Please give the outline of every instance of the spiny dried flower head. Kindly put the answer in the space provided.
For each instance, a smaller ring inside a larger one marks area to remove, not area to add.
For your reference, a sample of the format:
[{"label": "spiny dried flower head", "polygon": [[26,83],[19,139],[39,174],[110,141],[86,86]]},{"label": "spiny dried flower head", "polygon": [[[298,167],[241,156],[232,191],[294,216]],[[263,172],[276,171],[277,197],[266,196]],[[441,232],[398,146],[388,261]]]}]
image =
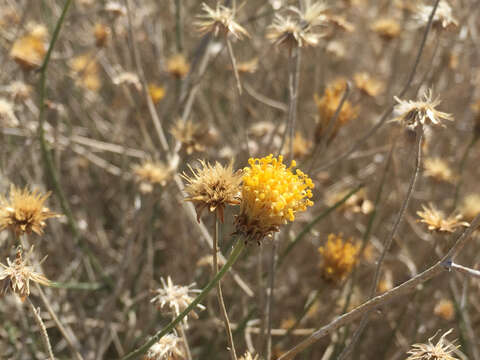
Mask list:
[{"label": "spiny dried flower head", "polygon": [[442,335],[436,345],[431,342],[436,336],[436,334],[432,337],[428,339],[428,344],[422,343],[412,345],[412,348],[406,353],[410,356],[405,360],[459,360],[451,355],[459,346],[455,345],[454,342],[451,342],[446,339],[446,336],[450,334],[453,330],[453,328]]},{"label": "spiny dried flower head", "polygon": [[[150,302],[156,304],[159,309],[162,309],[166,306],[175,318],[177,316],[187,308],[194,299],[191,295],[196,293],[200,293],[202,291],[192,288],[197,284],[193,283],[187,286],[182,286],[174,285],[170,276],[167,276],[167,283],[162,276],[161,281],[163,287],[156,290],[155,291],[156,296],[153,297]],[[198,304],[197,307],[201,310],[205,309],[204,305]],[[198,317],[196,313],[192,309],[191,313],[194,318]],[[187,324],[187,316],[183,319],[186,326]]]},{"label": "spiny dried flower head", "polygon": [[201,160],[200,159],[201,169],[195,170],[189,165],[192,175],[182,174],[182,176],[188,183],[185,189],[188,196],[184,200],[193,202],[197,213],[197,220],[200,221],[201,214],[206,207],[211,212],[215,212],[218,219],[222,222],[224,221],[224,209],[226,205],[236,205],[240,204],[240,184],[242,181],[242,175],[241,171],[233,172],[233,161],[226,167],[217,162],[213,165]]},{"label": "spiny dried flower head", "polygon": [[49,286],[50,282],[46,277],[38,273],[34,272],[32,267],[27,265],[28,258],[33,248],[31,248],[24,260],[22,257],[22,248],[19,246],[16,253],[16,257],[13,262],[7,257],[7,265],[0,263],[0,267],[4,268],[0,271],[0,280],[5,281],[1,289],[1,293],[5,293],[9,289],[19,296],[22,302],[30,295],[30,289],[29,285],[31,280],[45,286]]},{"label": "spiny dried flower head", "polygon": [[258,360],[259,358],[258,354],[256,355],[252,355],[248,350],[244,355],[239,358],[239,360]]},{"label": "spiny dried flower head", "polygon": [[173,76],[177,78],[183,78],[188,74],[190,67],[184,55],[179,53],[180,54],[175,54],[168,58],[166,66],[167,70],[168,73]]},{"label": "spiny dried flower head", "polygon": [[289,168],[283,162],[283,156],[275,157],[271,154],[263,158],[249,158],[249,167],[244,167],[240,214],[235,219],[236,233],[243,234],[248,241],[255,241],[259,243],[265,236],[269,236],[278,231],[280,226],[290,221],[294,221],[296,213],[305,211],[307,207],[313,205],[311,199],[313,195],[311,189],[315,188],[312,180],[298,168],[294,173],[292,169],[297,164],[293,160]]},{"label": "spiny dried flower head", "polygon": [[445,299],[442,299],[435,305],[434,310],[434,314],[444,319],[445,320],[450,321],[454,318],[455,312],[454,306],[451,300],[447,299],[443,298]]},{"label": "spiny dried flower head", "polygon": [[[449,4],[446,0],[441,0],[439,3],[434,16],[432,24],[435,28],[440,29],[452,30],[458,27],[458,22],[453,16],[452,9]],[[433,10],[433,5],[418,4],[415,12],[416,18],[420,26],[425,26],[428,22],[430,15]]]},{"label": "spiny dried flower head", "polygon": [[30,30],[26,35],[15,40],[10,52],[11,57],[23,70],[27,71],[39,68],[42,64],[46,51],[46,46],[45,42],[47,35],[47,30],[44,25],[34,24],[29,25]]},{"label": "spiny dried flower head", "polygon": [[473,194],[468,194],[463,200],[460,208],[461,212],[467,220],[472,221],[479,213],[480,215],[480,194],[471,193]]},{"label": "spiny dried flower head", "polygon": [[[318,109],[319,115],[319,121],[317,124],[315,131],[315,139],[318,143],[325,135],[330,123],[338,108],[343,95],[346,90],[347,82],[343,79],[337,79],[328,85],[322,97],[320,97],[316,94],[313,96]],[[345,100],[336,120],[328,140],[330,142],[335,138],[339,130],[349,122],[357,117],[358,113],[358,109],[352,105],[350,101]]]},{"label": "spiny dried flower head", "polygon": [[43,229],[46,225],[45,220],[49,218],[59,217],[59,215],[51,211],[44,205],[51,192],[41,195],[36,189],[32,192],[26,188],[22,190],[11,184],[10,189],[9,200],[0,195],[0,230],[9,229],[18,237],[19,235],[35,233],[39,235],[43,234]]},{"label": "spiny dried flower head", "polygon": [[326,24],[328,18],[325,14],[326,6],[323,2],[316,2],[312,4],[310,0],[307,0],[304,5],[304,11],[292,6],[287,9],[294,14],[294,18],[287,16],[276,14],[273,22],[269,27],[267,34],[267,38],[272,41],[275,45],[283,45],[290,49],[297,46],[302,47],[314,46],[318,45],[319,39],[325,35],[317,31],[318,27]]},{"label": "spiny dried flower head", "polygon": [[181,345],[184,340],[173,333],[170,333],[160,338],[160,340],[150,347],[146,354],[143,358],[143,360],[163,360],[184,359],[185,355],[182,350]]},{"label": "spiny dried flower head", "polygon": [[401,26],[396,20],[389,18],[380,18],[374,22],[371,26],[371,30],[375,32],[378,35],[384,40],[389,41],[396,38],[400,35],[401,30]]},{"label": "spiny dried flower head", "polygon": [[329,234],[326,244],[323,246],[318,248],[319,253],[322,255],[322,261],[321,266],[322,276],[325,280],[330,281],[335,283],[339,283],[345,279],[351,272],[358,259],[358,254],[360,247],[359,243],[354,243],[352,239],[344,240],[342,234],[337,235],[333,234]]},{"label": "spiny dried flower head", "polygon": [[425,176],[431,177],[438,181],[442,181],[446,182],[453,183],[455,179],[453,172],[446,161],[441,158],[426,158],[424,161],[424,172]]},{"label": "spiny dried flower head", "polygon": [[411,100],[405,101],[395,97],[398,104],[395,106],[394,111],[397,116],[392,121],[397,121],[410,129],[415,129],[419,126],[423,127],[426,125],[433,125],[444,126],[441,121],[444,120],[453,121],[453,115],[439,111],[436,108],[441,102],[438,97],[434,99],[430,88],[424,92],[422,99],[415,101]]},{"label": "spiny dried flower head", "polygon": [[195,23],[200,34],[212,33],[216,38],[219,34],[226,35],[230,34],[238,39],[242,39],[244,36],[249,37],[249,35],[245,28],[244,28],[235,21],[235,10],[222,5],[218,3],[215,9],[210,8],[206,3],[202,3],[202,9],[204,13],[198,16],[200,20]]},{"label": "spiny dried flower head", "polygon": [[208,129],[204,126],[191,120],[183,121],[179,118],[173,125],[170,131],[174,138],[181,143],[183,149],[190,155],[194,152],[202,152],[206,150],[205,144],[209,139],[209,134]]},{"label": "spiny dried flower head", "polygon": [[417,211],[417,215],[421,218],[420,222],[427,224],[428,230],[432,231],[453,233],[458,227],[469,227],[469,222],[459,221],[463,218],[461,214],[454,216],[450,216],[446,217],[444,213],[437,208],[430,202],[428,206],[422,205],[423,211]]},{"label": "spiny dried flower head", "polygon": [[364,72],[354,74],[354,81],[357,88],[367,95],[373,97],[377,96],[383,89],[383,83],[380,81],[374,78],[369,74]]},{"label": "spiny dried flower head", "polygon": [[146,161],[141,165],[135,166],[133,170],[137,180],[140,184],[140,191],[143,193],[148,193],[152,192],[155,185],[165,186],[170,178],[172,174],[171,170],[168,166],[161,162]]}]

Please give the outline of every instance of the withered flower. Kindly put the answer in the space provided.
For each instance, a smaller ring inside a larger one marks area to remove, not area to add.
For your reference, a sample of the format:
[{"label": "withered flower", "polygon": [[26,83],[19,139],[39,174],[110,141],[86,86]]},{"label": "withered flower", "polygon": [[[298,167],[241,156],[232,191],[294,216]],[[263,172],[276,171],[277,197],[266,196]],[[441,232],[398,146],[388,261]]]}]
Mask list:
[{"label": "withered flower", "polygon": [[374,22],[371,26],[371,30],[377,34],[384,40],[389,41],[396,38],[400,35],[401,29],[400,24],[396,20],[388,18],[380,18]]},{"label": "withered flower", "polygon": [[235,10],[222,5],[218,3],[215,9],[210,8],[206,3],[202,3],[202,10],[205,12],[197,17],[202,20],[195,22],[195,24],[200,34],[212,33],[215,37],[219,35],[219,33],[225,35],[232,34],[236,39],[241,39],[245,36],[249,37],[248,32],[240,25],[235,20]]},{"label": "withered flower", "polygon": [[444,126],[440,120],[444,120],[453,121],[453,115],[439,111],[436,108],[441,102],[438,97],[434,99],[430,88],[424,92],[422,100],[416,100],[418,101],[408,100],[409,101],[401,100],[397,97],[393,97],[399,103],[395,106],[394,111],[397,116],[392,121],[396,121],[401,123],[408,128],[415,129],[419,126],[432,125]]},{"label": "withered flower", "polygon": [[170,178],[172,174],[171,170],[168,166],[161,162],[145,161],[142,165],[138,165],[133,168],[137,180],[140,184],[140,191],[143,193],[148,193],[152,192],[155,185],[165,186]]},{"label": "withered flower", "polygon": [[447,232],[451,233],[455,231],[458,227],[469,227],[469,222],[459,221],[463,218],[461,214],[454,216],[450,216],[446,217],[444,213],[438,209],[430,202],[428,206],[422,205],[423,211],[417,211],[417,215],[421,218],[420,222],[427,224],[428,230],[432,231],[443,232]]},{"label": "withered flower", "polygon": [[425,170],[424,172],[425,176],[431,177],[438,181],[442,181],[452,183],[455,179],[453,172],[449,166],[447,162],[440,158],[426,158],[424,161],[424,166]]},{"label": "withered flower", "polygon": [[357,88],[367,95],[373,97],[377,96],[383,89],[383,83],[378,80],[374,78],[369,74],[365,72],[356,73],[353,78]]},{"label": "withered flower", "polygon": [[412,348],[406,353],[410,356],[405,360],[459,360],[451,355],[459,346],[455,345],[454,342],[450,342],[446,340],[446,336],[450,334],[453,330],[453,328],[442,335],[435,346],[432,341],[436,336],[436,334],[432,337],[428,339],[428,343],[421,343],[412,345]]},{"label": "withered flower", "polygon": [[30,27],[30,31],[24,36],[19,38],[14,42],[10,52],[11,57],[23,70],[28,71],[41,67],[46,51],[46,44],[47,30],[45,26],[32,24]]},{"label": "withered flower", "polygon": [[43,234],[43,229],[46,225],[45,220],[49,218],[59,217],[59,215],[49,210],[44,204],[47,199],[50,195],[50,191],[42,196],[36,189],[32,192],[26,188],[22,190],[11,184],[9,200],[0,195],[0,230],[9,229],[17,236],[24,234],[30,234],[33,232],[39,235]]},{"label": "withered flower", "polygon": [[175,54],[168,58],[166,67],[168,73],[177,78],[183,78],[188,74],[190,67],[184,55],[182,54]]},{"label": "withered flower", "polygon": [[195,152],[203,152],[206,148],[205,144],[209,139],[210,135],[209,131],[206,127],[201,124],[194,122],[190,120],[184,121],[178,119],[173,125],[170,131],[174,138],[181,143],[182,147],[187,153],[189,155]]},{"label": "withered flower", "polygon": [[158,341],[150,347],[146,354],[143,358],[143,360],[169,360],[184,359],[185,355],[181,348],[181,344],[183,341],[183,339],[179,337],[174,333],[170,333],[161,337],[159,341]]},{"label": "withered flower", "polygon": [[[441,0],[438,5],[432,23],[435,28],[439,29],[443,29],[452,30],[458,27],[458,21],[454,18],[452,13],[452,9],[446,0]],[[415,12],[416,18],[420,26],[425,26],[428,22],[430,15],[434,9],[432,5],[419,4],[417,7]]]},{"label": "withered flower", "polygon": [[32,267],[27,265],[27,260],[33,249],[32,247],[24,260],[22,257],[22,250],[20,246],[17,249],[15,261],[11,261],[7,257],[7,265],[0,263],[3,268],[0,272],[0,280],[5,282],[0,290],[3,294],[9,289],[19,296],[22,302],[30,295],[30,289],[29,285],[31,280],[45,286],[49,286],[51,283],[44,275],[34,272]]},{"label": "withered flower", "polygon": [[224,167],[217,161],[214,166],[200,159],[201,169],[195,170],[189,165],[192,175],[182,174],[182,176],[188,183],[184,189],[188,196],[184,200],[193,202],[197,213],[197,220],[200,221],[201,214],[206,207],[211,212],[216,212],[216,215],[222,223],[224,220],[224,209],[226,205],[238,205],[240,202],[240,184],[242,181],[242,175],[241,171],[233,172],[233,162],[230,162],[228,166]]}]

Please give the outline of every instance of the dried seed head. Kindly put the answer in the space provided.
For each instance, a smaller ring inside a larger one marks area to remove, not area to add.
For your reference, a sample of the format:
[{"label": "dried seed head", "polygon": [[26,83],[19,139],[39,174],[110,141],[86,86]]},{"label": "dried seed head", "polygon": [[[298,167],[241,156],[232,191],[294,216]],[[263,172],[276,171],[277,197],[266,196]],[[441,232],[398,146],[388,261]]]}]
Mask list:
[{"label": "dried seed head", "polygon": [[354,74],[354,80],[356,87],[360,90],[365,94],[372,97],[376,97],[384,88],[383,83],[373,78],[369,74],[364,72]]},{"label": "dried seed head", "polygon": [[188,74],[190,67],[184,55],[182,54],[175,54],[170,57],[167,61],[167,72],[173,76],[177,78],[183,78]]},{"label": "dried seed head", "polygon": [[218,219],[222,222],[224,221],[224,209],[226,205],[239,205],[240,184],[242,180],[242,175],[241,171],[233,172],[233,162],[230,162],[228,166],[224,167],[217,161],[214,166],[204,161],[200,160],[201,168],[195,171],[190,165],[189,167],[192,173],[191,177],[183,172],[182,176],[188,183],[184,190],[188,195],[184,200],[193,202],[197,213],[197,220],[200,221],[201,214],[206,207],[211,212],[215,212]]},{"label": "dried seed head", "polygon": [[9,201],[0,195],[0,230],[9,229],[18,237],[19,235],[35,233],[39,235],[43,234],[43,229],[46,225],[45,220],[49,218],[59,217],[59,215],[49,210],[44,204],[50,193],[42,195],[35,189],[32,193],[26,188],[22,190],[17,188],[12,184],[10,187]]},{"label": "dried seed head", "polygon": [[[166,283],[162,276],[161,281],[163,287],[156,290],[155,291],[156,296],[153,297],[150,302],[156,304],[159,309],[163,309],[165,305],[175,318],[176,317],[187,308],[194,299],[191,295],[196,293],[200,293],[202,290],[193,289],[195,282],[187,286],[182,286],[174,285],[169,275]],[[205,309],[204,305],[198,304],[197,307],[201,310]],[[197,319],[197,314],[192,310],[191,314]],[[184,322],[187,326],[187,317],[184,317]]]},{"label": "dried seed head", "polygon": [[438,209],[430,202],[428,206],[422,205],[423,211],[417,211],[417,215],[421,218],[420,222],[427,224],[428,230],[432,231],[453,233],[458,227],[469,227],[469,222],[459,221],[462,219],[462,215],[453,215],[446,217],[444,213]]},{"label": "dried seed head", "polygon": [[405,360],[459,360],[451,355],[451,354],[458,349],[459,346],[455,345],[454,342],[450,342],[446,340],[446,336],[450,334],[453,330],[453,328],[442,335],[437,343],[438,344],[433,345],[432,341],[436,336],[436,334],[428,340],[428,344],[422,343],[412,345],[412,348],[406,353],[410,356]]},{"label": "dried seed head", "polygon": [[342,234],[337,235],[333,234],[330,234],[325,245],[317,249],[322,256],[321,269],[323,278],[327,281],[335,283],[340,283],[349,275],[357,261],[360,248],[360,244],[354,243],[352,239],[344,240]]},{"label": "dried seed head", "polygon": [[440,158],[426,158],[424,161],[424,172],[425,176],[434,178],[435,180],[453,183],[455,179],[455,177],[452,171],[447,162]]},{"label": "dried seed head", "polygon": [[200,19],[195,24],[200,34],[212,33],[215,37],[220,34],[226,35],[230,34],[238,39],[242,39],[243,36],[250,37],[247,31],[235,21],[235,10],[219,4],[217,3],[216,9],[212,9],[206,4],[202,2],[202,10],[205,12],[197,17]]},{"label": "dried seed head", "polygon": [[436,108],[441,102],[438,97],[434,99],[430,88],[423,93],[423,99],[417,101],[409,100],[407,101],[401,100],[397,97],[394,99],[399,103],[395,106],[394,111],[397,116],[391,121],[395,121],[399,122],[408,128],[414,130],[419,126],[423,127],[426,125],[433,125],[444,126],[441,121],[444,120],[453,121],[453,115],[439,111]]},{"label": "dried seed head", "polygon": [[[452,13],[452,9],[449,4],[446,0],[441,0],[438,5],[432,23],[435,28],[440,29],[452,30],[458,28],[458,21],[454,18]],[[418,4],[416,9],[415,14],[416,19],[420,26],[425,26],[428,22],[430,15],[433,10],[433,5]]]},{"label": "dried seed head", "polygon": [[3,294],[9,289],[20,297],[22,302],[29,296],[30,292],[29,282],[31,280],[45,286],[49,286],[50,282],[46,277],[38,273],[34,272],[32,267],[27,265],[28,258],[34,248],[32,247],[24,260],[22,257],[22,251],[21,247],[18,247],[16,255],[15,261],[11,261],[7,257],[7,265],[0,263],[3,268],[0,272],[0,280],[5,282],[0,290]]},{"label": "dried seed head", "polygon": [[[319,121],[317,124],[315,131],[315,141],[318,142],[325,136],[330,123],[340,104],[343,95],[346,90],[346,81],[343,79],[337,79],[328,85],[322,97],[320,97],[316,94],[313,96],[318,109],[319,115]],[[350,101],[346,100],[343,104],[334,125],[331,133],[328,139],[328,142],[332,141],[336,136],[341,128],[349,122],[357,117],[358,113],[358,109],[352,105]]]},{"label": "dried seed head", "polygon": [[209,142],[215,141],[214,137],[207,127],[203,125],[189,120],[185,121],[178,119],[173,125],[170,131],[174,138],[181,143],[183,151],[184,149],[189,156],[194,152],[204,152],[206,148],[206,144]]},{"label": "dried seed head", "polygon": [[160,340],[150,347],[147,353],[143,358],[143,360],[163,360],[184,359],[185,355],[182,350],[181,347],[183,340],[174,333],[170,333],[160,338]]},{"label": "dried seed head", "polygon": [[[364,188],[351,195],[341,206],[340,205],[337,209],[342,212],[349,213],[361,213],[367,215],[373,210],[374,206],[371,200],[368,199],[367,193]],[[325,204],[330,207],[334,206],[351,192],[353,190],[350,188],[345,188],[339,191],[328,192],[325,198]]]},{"label": "dried seed head", "polygon": [[152,192],[155,185],[165,186],[170,178],[172,174],[171,169],[162,162],[157,162],[147,161],[140,165],[135,166],[133,170],[137,180],[140,184],[140,191],[143,193],[148,193]]},{"label": "dried seed head", "polygon": [[375,21],[371,26],[371,30],[377,34],[384,40],[389,41],[396,38],[400,35],[401,29],[400,24],[396,20],[388,18],[382,18]]},{"label": "dried seed head", "polygon": [[94,33],[95,42],[96,46],[101,48],[106,46],[109,34],[110,34],[110,29],[105,25],[100,23],[96,23],[94,26],[93,35]]},{"label": "dried seed head", "polygon": [[236,233],[244,235],[247,240],[259,243],[265,236],[269,236],[278,231],[280,226],[290,221],[294,221],[296,213],[305,211],[308,206],[313,206],[313,202],[309,199],[313,196],[311,189],[315,188],[312,180],[298,168],[295,172],[291,169],[297,165],[294,160],[288,168],[283,163],[283,155],[276,158],[272,154],[263,158],[249,158],[249,167],[244,168],[240,214],[235,219]]}]

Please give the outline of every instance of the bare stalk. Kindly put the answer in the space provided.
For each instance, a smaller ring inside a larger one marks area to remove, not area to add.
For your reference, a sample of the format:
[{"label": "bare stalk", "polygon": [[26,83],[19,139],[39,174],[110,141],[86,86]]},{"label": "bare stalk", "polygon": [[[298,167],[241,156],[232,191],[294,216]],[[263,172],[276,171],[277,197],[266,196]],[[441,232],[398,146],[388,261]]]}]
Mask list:
[{"label": "bare stalk", "polygon": [[[414,191],[417,178],[420,171],[422,156],[422,149],[423,129],[421,126],[417,126],[417,131],[416,135],[417,139],[416,146],[416,156],[415,169],[408,188],[405,198],[398,214],[391,232],[388,238],[385,240],[382,252],[378,261],[370,293],[370,298],[373,298],[376,292],[380,278],[382,267],[385,257],[389,250],[399,227]],[[358,328],[353,335],[350,344],[343,350],[338,359],[340,360],[344,360],[348,357],[366,326],[371,312],[367,312],[363,317]]]},{"label": "bare stalk", "polygon": [[66,341],[70,349],[75,356],[76,360],[84,360],[78,349],[78,344],[74,344],[74,343],[67,331],[60,321],[56,315],[44,293],[40,286],[36,283],[35,283],[37,291],[38,291],[41,299],[46,308],[57,327],[62,335]]},{"label": "bare stalk", "polygon": [[45,347],[48,353],[49,357],[50,360],[55,360],[48,335],[47,331],[43,322],[39,314],[40,310],[35,308],[29,297],[28,299],[27,297],[29,305],[34,316],[34,318],[38,326],[44,342]]},{"label": "bare stalk", "polygon": [[278,360],[290,360],[325,336],[350,323],[361,317],[365,313],[384,305],[416,289],[418,285],[423,283],[435,277],[444,272],[447,268],[445,264],[454,259],[457,254],[461,251],[471,235],[480,224],[480,214],[475,217],[470,227],[465,230],[456,240],[454,244],[447,254],[440,260],[432,266],[414,277],[390,290],[371,299],[349,312],[338,317],[328,324],[320,328],[307,338],[278,358]]},{"label": "bare stalk", "polygon": [[446,265],[449,269],[451,269],[455,270],[463,274],[476,278],[480,278],[480,272],[479,270],[471,269],[471,268],[460,265],[453,262],[450,263]]},{"label": "bare stalk", "polygon": [[237,88],[239,95],[243,94],[242,93],[242,87],[236,62],[236,61],[230,39],[228,37],[228,32],[225,36],[225,40],[227,47],[229,56],[232,66],[236,82]]},{"label": "bare stalk", "polygon": [[[223,297],[220,279],[216,285],[216,291],[220,309],[225,327],[226,332],[229,345],[229,350],[230,356],[232,360],[237,360],[237,357],[234,344],[231,328]],[[219,223],[218,219],[215,215],[214,235],[213,240],[213,273],[215,277],[219,271],[218,264],[218,259],[217,255],[218,251],[218,243]]]},{"label": "bare stalk", "polygon": [[192,357],[190,349],[186,335],[184,328],[184,326],[181,322],[178,327],[177,327],[180,333],[183,340],[187,360],[192,360]]},{"label": "bare stalk", "polygon": [[266,359],[271,359],[272,341],[271,333],[272,329],[272,311],[274,303],[274,290],[275,276],[277,256],[277,242],[273,238],[271,252],[269,274],[267,293],[266,309],[265,313],[266,319],[266,331],[267,329],[266,338],[265,351],[266,355]]}]

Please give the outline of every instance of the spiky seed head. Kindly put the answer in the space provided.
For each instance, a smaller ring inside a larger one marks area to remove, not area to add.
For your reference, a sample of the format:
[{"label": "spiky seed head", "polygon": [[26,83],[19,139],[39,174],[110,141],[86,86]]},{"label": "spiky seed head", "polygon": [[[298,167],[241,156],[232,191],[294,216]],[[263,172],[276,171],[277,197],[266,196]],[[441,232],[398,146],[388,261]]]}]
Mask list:
[{"label": "spiky seed head", "polygon": [[446,339],[446,336],[450,334],[453,330],[453,328],[442,335],[435,346],[431,341],[436,337],[437,333],[432,337],[428,339],[428,343],[420,343],[412,345],[412,348],[406,353],[410,356],[405,360],[459,360],[451,354],[459,348],[459,346],[454,344],[455,342],[451,342]]},{"label": "spiky seed head", "polygon": [[143,360],[162,360],[183,359],[186,357],[181,347],[183,339],[179,337],[174,333],[170,333],[162,337],[154,344],[150,347],[146,354],[143,358]]},{"label": "spiky seed head", "polygon": [[214,166],[200,159],[201,169],[194,170],[190,165],[191,175],[183,173],[182,176],[187,182],[185,189],[187,194],[186,201],[190,201],[194,204],[197,214],[197,219],[199,222],[204,208],[216,213],[218,219],[222,222],[224,221],[224,210],[227,205],[236,205],[240,204],[240,184],[242,180],[242,175],[241,171],[233,172],[233,162],[230,162],[228,166],[223,166],[217,161]]},{"label": "spiky seed head", "polygon": [[424,223],[427,225],[429,231],[434,231],[439,232],[450,233],[454,232],[457,228],[462,227],[469,227],[469,222],[459,221],[463,218],[461,214],[448,216],[448,217],[440,210],[431,203],[427,205],[429,206],[423,205],[422,206],[423,211],[417,211],[417,214],[420,218],[419,222]]},{"label": "spiky seed head", "polygon": [[16,237],[25,234],[30,234],[33,232],[39,235],[43,235],[43,230],[46,225],[45,219],[59,217],[60,215],[51,211],[44,206],[45,202],[50,195],[50,191],[42,196],[36,189],[32,192],[26,188],[22,190],[12,184],[10,187],[9,200],[0,195],[0,230],[8,229],[12,231]]},{"label": "spiky seed head", "polygon": [[202,34],[212,33],[215,37],[220,34],[227,35],[231,34],[238,39],[242,39],[244,36],[249,37],[249,35],[245,28],[244,28],[235,21],[235,10],[222,5],[218,3],[215,9],[211,8],[206,4],[202,3],[203,14],[198,15],[199,20],[194,23],[196,26],[199,33]]},{"label": "spiky seed head", "polygon": [[[441,0],[439,3],[434,16],[432,24],[433,24],[434,28],[438,29],[455,30],[458,26],[458,22],[453,16],[452,8],[446,0]],[[426,26],[426,25],[433,10],[433,5],[419,4],[415,10],[415,17],[420,27],[421,26]]]}]

